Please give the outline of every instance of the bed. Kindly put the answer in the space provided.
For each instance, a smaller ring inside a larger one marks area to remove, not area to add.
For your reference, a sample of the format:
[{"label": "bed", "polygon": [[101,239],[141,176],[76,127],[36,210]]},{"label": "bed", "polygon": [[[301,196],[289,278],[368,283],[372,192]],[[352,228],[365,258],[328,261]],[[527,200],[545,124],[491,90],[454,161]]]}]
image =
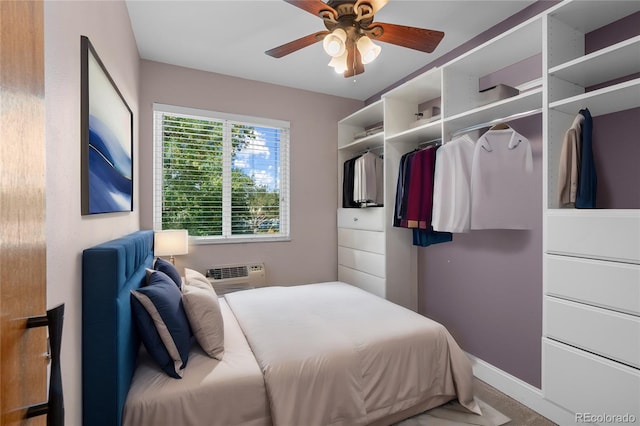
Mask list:
[{"label": "bed", "polygon": [[132,323],[130,293],[145,284],[145,270],[153,265],[153,231],[140,231],[85,250],[83,256],[83,424],[88,425],[244,425],[248,426],[349,425],[389,425],[457,398],[468,410],[480,414],[473,397],[471,365],[445,327],[411,311],[341,282],[320,283],[288,287],[268,287],[228,294],[219,299],[224,325],[224,356],[219,360],[209,357],[195,341],[190,350],[188,363],[180,380],[167,376],[149,358]]}]

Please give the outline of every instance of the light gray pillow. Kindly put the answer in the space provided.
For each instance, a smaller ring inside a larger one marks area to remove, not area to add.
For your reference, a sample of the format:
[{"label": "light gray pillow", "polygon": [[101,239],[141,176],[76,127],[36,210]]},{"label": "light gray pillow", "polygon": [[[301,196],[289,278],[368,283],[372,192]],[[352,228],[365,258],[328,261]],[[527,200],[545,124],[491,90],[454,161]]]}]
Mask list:
[{"label": "light gray pillow", "polygon": [[185,312],[193,333],[203,350],[211,357],[219,360],[222,359],[224,348],[224,328],[223,319],[217,295],[212,287],[206,288],[202,288],[202,282],[185,280],[185,284],[182,290],[182,301]]},{"label": "light gray pillow", "polygon": [[199,272],[185,267],[185,282],[187,285],[191,285],[199,287],[204,289],[208,289],[213,290],[213,288],[208,278]]}]

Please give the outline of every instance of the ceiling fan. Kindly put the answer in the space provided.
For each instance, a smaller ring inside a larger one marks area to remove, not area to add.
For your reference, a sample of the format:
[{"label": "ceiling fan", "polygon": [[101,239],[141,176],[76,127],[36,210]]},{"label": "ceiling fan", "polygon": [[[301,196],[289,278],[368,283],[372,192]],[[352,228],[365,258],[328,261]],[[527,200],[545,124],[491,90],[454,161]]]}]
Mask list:
[{"label": "ceiling fan", "polygon": [[339,73],[343,73],[344,77],[350,77],[364,72],[364,65],[373,61],[381,51],[381,47],[372,42],[373,40],[397,45],[429,53],[433,52],[444,36],[444,32],[432,30],[373,21],[375,15],[389,0],[362,0],[352,1],[330,0],[326,3],[320,0],[283,0],[322,19],[327,30],[314,33],[266,51],[266,54],[276,58],[280,58],[322,40],[324,49],[332,58],[329,64]]}]

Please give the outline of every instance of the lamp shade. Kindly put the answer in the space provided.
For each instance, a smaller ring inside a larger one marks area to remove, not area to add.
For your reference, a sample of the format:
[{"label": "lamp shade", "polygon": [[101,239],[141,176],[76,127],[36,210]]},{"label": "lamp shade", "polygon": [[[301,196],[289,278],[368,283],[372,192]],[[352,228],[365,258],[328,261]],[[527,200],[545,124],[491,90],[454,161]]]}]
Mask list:
[{"label": "lamp shade", "polygon": [[341,56],[335,57],[332,58],[328,65],[334,67],[335,72],[340,74],[345,72],[348,69],[347,62],[348,53],[345,51]]},{"label": "lamp shade", "polygon": [[370,38],[366,36],[363,36],[358,39],[357,43],[357,47],[361,55],[363,65],[370,63],[377,58],[381,51],[381,47],[372,42]]},{"label": "lamp shade", "polygon": [[154,232],[154,256],[165,256],[182,255],[188,253],[188,230],[164,230]]},{"label": "lamp shade", "polygon": [[324,38],[323,43],[323,48],[327,54],[333,57],[339,57],[346,51],[346,46],[347,34],[342,28],[338,28]]}]

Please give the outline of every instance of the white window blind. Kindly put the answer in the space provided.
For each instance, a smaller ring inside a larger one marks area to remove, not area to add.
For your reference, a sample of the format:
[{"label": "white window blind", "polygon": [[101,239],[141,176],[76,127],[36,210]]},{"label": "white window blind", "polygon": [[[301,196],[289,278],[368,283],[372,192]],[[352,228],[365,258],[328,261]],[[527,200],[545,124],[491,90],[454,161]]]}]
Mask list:
[{"label": "white window blind", "polygon": [[289,239],[289,122],[234,115],[158,104],[154,105],[154,229],[187,229],[196,240],[232,242],[236,241]]}]

